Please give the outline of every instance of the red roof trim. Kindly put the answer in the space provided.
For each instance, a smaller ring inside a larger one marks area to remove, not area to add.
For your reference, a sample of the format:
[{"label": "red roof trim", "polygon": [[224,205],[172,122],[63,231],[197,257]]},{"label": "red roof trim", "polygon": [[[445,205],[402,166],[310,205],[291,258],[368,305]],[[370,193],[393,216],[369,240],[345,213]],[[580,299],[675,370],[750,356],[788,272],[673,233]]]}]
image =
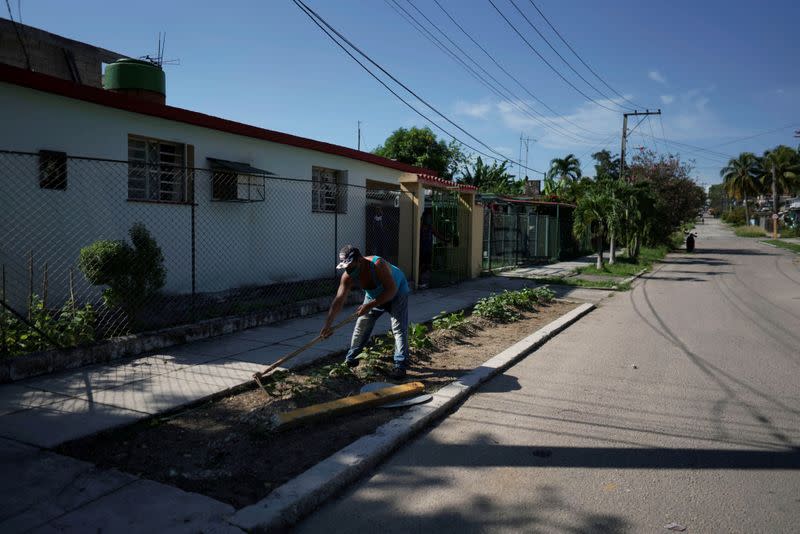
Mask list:
[{"label": "red roof trim", "polygon": [[433,171],[384,158],[376,155],[332,144],[248,125],[180,108],[152,103],[117,93],[76,83],[4,64],[0,64],[0,82],[5,82],[100,105],[235,134],[346,157],[401,171],[417,174],[436,175]]},{"label": "red roof trim", "polygon": [[426,174],[418,174],[419,183],[426,183],[433,186],[437,186],[462,191],[478,191],[477,187],[471,185],[463,184],[439,178],[434,175]]}]

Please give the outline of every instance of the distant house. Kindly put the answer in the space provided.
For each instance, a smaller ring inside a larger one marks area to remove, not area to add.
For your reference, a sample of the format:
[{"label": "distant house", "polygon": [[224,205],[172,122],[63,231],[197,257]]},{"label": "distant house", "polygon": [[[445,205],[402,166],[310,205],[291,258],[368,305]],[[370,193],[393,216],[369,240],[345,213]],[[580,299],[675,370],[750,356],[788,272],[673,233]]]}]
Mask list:
[{"label": "distant house", "polygon": [[[412,280],[418,275],[420,222],[425,188],[462,196],[460,205],[471,214],[475,189],[439,179],[430,171],[341,146],[256,127],[166,105],[163,86],[153,85],[150,68],[161,72],[159,66],[126,58],[107,69],[134,68],[133,84],[126,70],[112,72],[118,85],[109,86],[108,69],[105,84],[108,89],[7,64],[0,64],[0,101],[4,126],[0,133],[0,260],[6,276],[5,298],[22,306],[32,293],[48,292],[51,301],[66,299],[70,293],[98,294],[80,275],[76,265],[80,249],[100,239],[126,239],[129,228],[136,222],[144,223],[163,250],[167,271],[166,292],[174,294],[212,294],[243,288],[333,278],[337,248],[346,243],[356,243],[368,254],[376,251],[396,261]],[[462,258],[470,258],[461,278],[478,275],[480,268],[480,234],[469,237],[473,225],[465,224]],[[370,234],[379,225],[381,234]],[[144,68],[144,86],[139,85]]]}]

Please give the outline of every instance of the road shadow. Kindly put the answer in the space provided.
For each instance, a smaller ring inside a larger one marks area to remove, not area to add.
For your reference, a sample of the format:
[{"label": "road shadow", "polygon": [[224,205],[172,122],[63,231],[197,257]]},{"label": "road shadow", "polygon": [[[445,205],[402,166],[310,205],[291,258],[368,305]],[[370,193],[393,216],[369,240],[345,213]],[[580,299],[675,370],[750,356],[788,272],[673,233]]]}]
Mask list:
[{"label": "road shadow", "polygon": [[704,265],[713,266],[730,265],[730,262],[725,260],[713,258],[690,257],[686,256],[682,257],[672,257],[669,259],[664,259],[659,261],[660,264],[689,265]]},{"label": "road shadow", "polygon": [[665,276],[660,276],[644,275],[639,278],[646,280],[655,280],[673,282],[708,282],[708,280],[703,278],[681,276],[677,277]]},{"label": "road shadow", "polygon": [[417,466],[427,467],[460,466],[473,468],[484,467],[562,467],[592,469],[721,469],[744,470],[800,470],[800,448],[782,450],[667,448],[579,447],[549,446],[540,444],[522,445],[503,445],[495,443],[490,437],[478,435],[468,443],[432,443],[430,439],[425,445],[426,455],[416,457]]},{"label": "road shadow", "polygon": [[492,379],[480,388],[480,392],[504,393],[514,391],[518,391],[522,389],[517,378],[515,377],[503,374]]},{"label": "road shadow", "polygon": [[[628,532],[632,527],[622,516],[606,513],[599,513],[579,507],[574,500],[566,498],[558,487],[548,484],[538,484],[534,481],[527,485],[524,499],[508,499],[484,489],[474,487],[460,491],[452,478],[435,474],[436,470],[421,472],[412,465],[392,466],[369,483],[373,493],[368,496],[352,491],[325,507],[291,530],[291,532],[328,533],[334,530],[338,533],[351,533],[376,532],[387,533],[430,532],[459,534],[485,532],[558,532],[573,533],[606,532]],[[449,492],[448,498],[431,502],[429,506],[420,506],[416,498],[437,490]],[[499,459],[502,450],[491,456]],[[412,501],[398,499],[402,494]],[[445,462],[436,466],[446,466]]]},{"label": "road shadow", "polygon": [[723,255],[746,256],[776,256],[777,254],[772,252],[755,249],[742,249],[720,248],[704,248],[695,250],[692,254],[706,255],[704,254],[713,255]]}]

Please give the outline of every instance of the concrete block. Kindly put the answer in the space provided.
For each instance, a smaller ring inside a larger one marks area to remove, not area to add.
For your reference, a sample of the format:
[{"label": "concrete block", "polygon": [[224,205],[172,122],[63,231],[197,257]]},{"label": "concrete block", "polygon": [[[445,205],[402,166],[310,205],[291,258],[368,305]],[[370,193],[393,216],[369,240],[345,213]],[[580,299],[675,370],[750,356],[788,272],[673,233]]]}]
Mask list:
[{"label": "concrete block", "polygon": [[184,359],[165,356],[151,356],[132,360],[120,361],[104,364],[84,367],[78,370],[59,373],[51,376],[33,379],[23,382],[24,385],[46,391],[54,392],[69,396],[90,397],[95,391],[119,387],[127,383],[145,379],[179,370],[187,365]]},{"label": "concrete block", "polygon": [[222,336],[218,338],[212,338],[208,340],[200,341],[185,345],[179,353],[204,355],[213,356],[214,359],[227,357],[264,347],[267,343],[242,338],[239,336]]},{"label": "concrete block", "polygon": [[263,326],[242,331],[236,335],[244,340],[255,341],[265,344],[271,344],[285,341],[294,338],[308,334],[307,330],[302,330],[298,328],[273,326]]},{"label": "concrete block", "polygon": [[0,519],[0,532],[40,531],[48,522],[135,481],[135,477],[113,470],[101,470],[89,463],[31,447],[26,447],[0,438],[0,469],[4,475],[0,479],[0,499],[3,503]]},{"label": "concrete block", "polygon": [[107,532],[236,533],[242,532],[226,522],[226,517],[235,511],[232,506],[198,494],[190,493],[169,486],[146,480],[138,480],[100,498],[91,503],[52,521],[50,525],[60,531],[77,532]]},{"label": "concrete block", "polygon": [[131,423],[146,416],[144,413],[77,398],[71,398],[43,406],[0,416],[0,436],[47,448],[106,429]]},{"label": "concrete block", "polygon": [[0,386],[0,416],[14,412],[42,406],[61,400],[65,400],[65,397],[59,394],[28,387],[24,385],[14,384],[4,384]]}]

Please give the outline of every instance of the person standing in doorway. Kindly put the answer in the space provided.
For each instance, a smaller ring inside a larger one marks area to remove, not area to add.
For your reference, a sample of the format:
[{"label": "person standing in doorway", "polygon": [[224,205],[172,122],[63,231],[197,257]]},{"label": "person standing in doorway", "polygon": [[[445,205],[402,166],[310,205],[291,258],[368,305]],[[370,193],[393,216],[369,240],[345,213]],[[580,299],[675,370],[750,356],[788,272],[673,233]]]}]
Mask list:
[{"label": "person standing in doorway", "polygon": [[336,269],[344,269],[336,295],[331,305],[319,337],[326,338],[332,334],[331,326],[335,318],[341,310],[351,289],[358,283],[365,291],[365,299],[356,312],[358,316],[345,362],[349,367],[356,367],[359,363],[357,358],[369,340],[376,321],[385,312],[390,313],[392,330],[395,340],[394,365],[389,377],[400,380],[405,377],[408,365],[409,354],[408,335],[408,297],[410,290],[404,273],[397,267],[379,256],[362,256],[358,248],[348,244],[339,251],[339,263]]}]

